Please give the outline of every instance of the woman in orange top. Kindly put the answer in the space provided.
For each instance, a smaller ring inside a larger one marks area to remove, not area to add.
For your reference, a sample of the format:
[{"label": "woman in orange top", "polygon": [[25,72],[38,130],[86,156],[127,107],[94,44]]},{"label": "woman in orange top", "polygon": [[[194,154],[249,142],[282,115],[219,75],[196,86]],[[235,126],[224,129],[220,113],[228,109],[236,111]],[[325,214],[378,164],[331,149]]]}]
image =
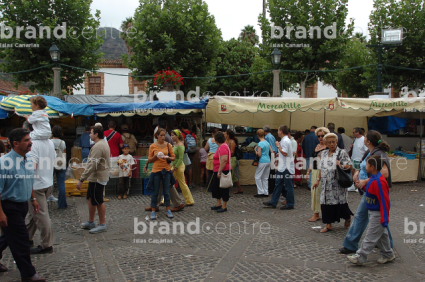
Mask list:
[{"label": "woman in orange top", "polygon": [[155,134],[157,141],[150,146],[149,151],[149,156],[148,163],[153,163],[152,174],[150,178],[154,182],[149,185],[153,185],[153,193],[151,197],[151,206],[152,210],[151,215],[151,220],[156,219],[156,214],[155,210],[158,205],[157,200],[160,188],[160,185],[162,181],[164,199],[166,210],[167,216],[170,218],[174,218],[170,209],[170,194],[169,190],[172,176],[170,163],[175,160],[175,155],[173,151],[172,144],[165,142],[165,137],[166,133],[165,129],[159,128]]}]

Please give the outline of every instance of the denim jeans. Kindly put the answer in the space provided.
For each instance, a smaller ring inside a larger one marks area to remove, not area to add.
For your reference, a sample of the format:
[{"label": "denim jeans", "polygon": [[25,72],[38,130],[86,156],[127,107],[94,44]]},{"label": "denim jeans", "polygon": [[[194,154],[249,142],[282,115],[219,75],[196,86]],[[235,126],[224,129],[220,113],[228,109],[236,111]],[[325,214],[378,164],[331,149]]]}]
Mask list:
[{"label": "denim jeans", "polygon": [[65,185],[65,178],[66,170],[56,170],[55,168],[54,173],[56,173],[56,177],[57,181],[59,195],[58,193],[58,208],[61,209],[67,208],[66,196]]},{"label": "denim jeans", "polygon": [[287,204],[285,204],[289,207],[294,207],[294,196],[293,179],[290,177],[291,175],[287,169],[283,172],[278,171],[276,175],[275,185],[275,189],[274,189],[272,198],[270,202],[273,206],[277,206],[279,199],[280,195],[285,188],[286,192],[286,198]]},{"label": "denim jeans", "polygon": [[[357,210],[353,219],[353,221],[347,233],[342,246],[353,251],[358,250],[358,246],[363,233],[366,229],[368,225],[369,221],[369,215],[368,209],[366,203],[366,192],[362,197]],[[387,226],[391,245],[393,248],[393,243],[391,233]]]},{"label": "denim jeans", "polygon": [[[307,180],[308,189],[309,188],[311,188],[311,171]],[[306,158],[306,170],[308,171],[310,164],[310,158]]]},{"label": "denim jeans", "polygon": [[164,203],[166,207],[170,207],[170,181],[171,173],[166,173],[158,172],[153,174],[153,193],[151,197],[151,207],[155,209],[158,205],[157,200],[160,188],[161,182],[162,182],[163,193],[164,197]]}]

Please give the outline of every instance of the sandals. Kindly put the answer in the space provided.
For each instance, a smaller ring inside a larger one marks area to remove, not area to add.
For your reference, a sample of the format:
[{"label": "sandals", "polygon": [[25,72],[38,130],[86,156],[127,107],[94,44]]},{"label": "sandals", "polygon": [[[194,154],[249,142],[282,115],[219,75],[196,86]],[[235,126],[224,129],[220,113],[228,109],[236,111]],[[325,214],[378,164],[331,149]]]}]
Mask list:
[{"label": "sandals", "polygon": [[320,220],[321,218],[320,217],[315,219],[312,218],[314,217],[311,218],[307,221],[311,222],[315,222]]},{"label": "sandals", "polygon": [[321,228],[320,233],[325,233],[333,230],[334,229],[330,229],[326,227],[322,229]]},{"label": "sandals", "polygon": [[237,191],[232,194],[243,194],[243,191]]},{"label": "sandals", "polygon": [[346,229],[350,227],[351,225],[351,218],[347,220],[345,220],[344,228]]}]

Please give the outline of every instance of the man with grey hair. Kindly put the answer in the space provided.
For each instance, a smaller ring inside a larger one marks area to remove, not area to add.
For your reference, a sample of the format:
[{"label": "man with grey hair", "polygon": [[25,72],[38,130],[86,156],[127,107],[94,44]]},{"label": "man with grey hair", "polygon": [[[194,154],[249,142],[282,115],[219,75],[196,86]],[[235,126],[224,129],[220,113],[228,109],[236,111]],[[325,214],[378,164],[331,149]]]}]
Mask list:
[{"label": "man with grey hair", "polygon": [[330,132],[331,133],[332,133],[336,134],[338,138],[338,142],[337,145],[340,149],[344,149],[344,144],[343,139],[341,135],[339,133],[335,132],[335,124],[333,123],[328,123],[327,129],[328,128]]},{"label": "man with grey hair", "polygon": [[[269,125],[265,125],[264,124],[263,129],[265,133],[265,140],[269,143],[272,148],[273,152],[269,152],[270,158],[272,153],[276,155],[278,151],[276,144],[276,140],[274,136],[271,133],[271,129]],[[268,191],[270,196],[273,192],[275,185],[275,176],[276,174],[275,169],[270,169],[270,173],[268,181]]]}]

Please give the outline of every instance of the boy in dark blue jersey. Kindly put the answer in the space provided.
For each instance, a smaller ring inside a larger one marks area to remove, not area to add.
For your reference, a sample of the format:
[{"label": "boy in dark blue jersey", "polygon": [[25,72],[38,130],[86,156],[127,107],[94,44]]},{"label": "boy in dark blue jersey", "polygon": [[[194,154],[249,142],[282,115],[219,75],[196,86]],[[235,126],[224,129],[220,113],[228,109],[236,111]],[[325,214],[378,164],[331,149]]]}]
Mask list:
[{"label": "boy in dark blue jersey", "polygon": [[347,256],[348,260],[354,264],[361,265],[367,261],[367,257],[376,245],[381,250],[381,257],[377,262],[382,264],[394,260],[395,256],[390,244],[388,228],[390,204],[389,195],[389,186],[384,176],[380,172],[383,162],[380,156],[373,155],[367,158],[366,169],[367,173],[371,175],[370,179],[365,188],[367,207],[369,211],[369,224],[366,235],[359,250],[353,255]]}]

